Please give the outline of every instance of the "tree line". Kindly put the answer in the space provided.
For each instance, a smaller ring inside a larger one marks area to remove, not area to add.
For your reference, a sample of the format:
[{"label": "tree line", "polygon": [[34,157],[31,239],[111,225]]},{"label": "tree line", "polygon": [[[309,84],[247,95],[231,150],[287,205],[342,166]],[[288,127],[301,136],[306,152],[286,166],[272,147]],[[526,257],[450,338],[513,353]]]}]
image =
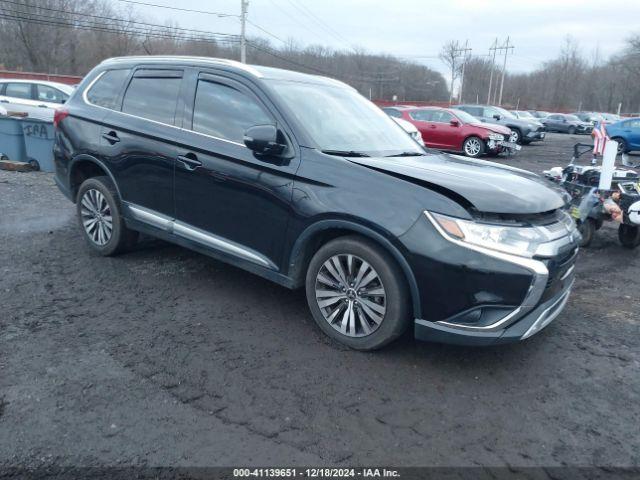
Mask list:
[{"label": "tree line", "polygon": [[[640,113],[640,35],[634,35],[627,40],[624,48],[617,54],[607,59],[602,59],[597,53],[589,54],[584,53],[579,44],[571,38],[567,38],[557,58],[545,62],[529,73],[506,73],[505,78],[502,105],[510,108],[533,109],[552,111],[590,111],[617,112],[619,106],[622,113]],[[488,88],[492,70],[492,60],[481,57],[473,57],[466,62],[462,96],[464,102],[477,102],[486,103],[489,96]],[[493,66],[492,98],[498,98],[496,91],[499,87],[501,71],[498,66]]]}]

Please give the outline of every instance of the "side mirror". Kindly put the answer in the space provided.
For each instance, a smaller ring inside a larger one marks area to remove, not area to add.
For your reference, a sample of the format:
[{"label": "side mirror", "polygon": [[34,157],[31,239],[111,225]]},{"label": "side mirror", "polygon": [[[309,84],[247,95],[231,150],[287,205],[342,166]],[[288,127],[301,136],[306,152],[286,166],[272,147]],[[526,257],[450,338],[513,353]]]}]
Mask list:
[{"label": "side mirror", "polygon": [[454,119],[450,121],[450,125],[454,127],[458,127],[460,123],[459,122],[458,120]]},{"label": "side mirror", "polygon": [[276,156],[281,155],[286,149],[286,144],[279,142],[279,132],[275,125],[255,125],[246,130],[243,137],[244,144],[251,150],[257,154],[261,155]]},{"label": "side mirror", "polygon": [[495,114],[494,113],[493,118],[499,121],[500,119],[501,121],[501,115],[497,114]]},{"label": "side mirror", "polygon": [[567,119],[565,118],[563,118],[562,122],[565,123],[567,123]]}]

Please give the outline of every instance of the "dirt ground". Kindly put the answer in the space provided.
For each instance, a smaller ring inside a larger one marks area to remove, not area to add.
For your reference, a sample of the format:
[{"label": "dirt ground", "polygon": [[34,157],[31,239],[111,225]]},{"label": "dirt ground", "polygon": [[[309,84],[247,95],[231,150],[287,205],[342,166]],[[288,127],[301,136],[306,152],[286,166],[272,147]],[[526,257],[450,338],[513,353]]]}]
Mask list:
[{"label": "dirt ground", "polygon": [[[592,247],[580,252],[575,289],[564,313],[541,333],[522,343],[494,348],[467,348],[416,342],[409,335],[377,353],[360,353],[335,345],[319,331],[307,310],[303,291],[290,291],[250,274],[179,247],[151,239],[144,240],[133,253],[106,259],[89,253],[76,224],[74,206],[57,191],[51,174],[0,172],[0,467],[61,465],[122,466],[296,465],[581,466],[640,466],[640,323],[639,300],[640,250],[630,251],[619,246],[615,229],[608,225],[598,232]],[[545,142],[524,147],[518,156],[498,161],[537,172],[569,161],[572,143],[581,138],[551,133]]]}]

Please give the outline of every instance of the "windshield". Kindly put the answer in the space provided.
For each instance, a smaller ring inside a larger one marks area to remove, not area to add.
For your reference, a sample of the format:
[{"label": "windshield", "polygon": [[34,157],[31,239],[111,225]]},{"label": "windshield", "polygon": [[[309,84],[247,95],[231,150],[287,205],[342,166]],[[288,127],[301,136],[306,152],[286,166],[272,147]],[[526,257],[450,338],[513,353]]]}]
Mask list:
[{"label": "windshield", "polygon": [[452,109],[452,111],[458,119],[462,121],[464,123],[480,123],[480,121],[475,117],[464,111],[456,109]]},{"label": "windshield", "polygon": [[278,80],[267,80],[284,103],[311,137],[320,150],[337,152],[361,152],[370,155],[387,155],[400,152],[410,152],[420,155],[425,153],[414,140],[382,110],[363,97],[356,91],[346,87]]},{"label": "windshield", "polygon": [[535,117],[530,113],[526,111],[519,111],[517,112],[519,117],[520,118],[535,119]]},{"label": "windshield", "polygon": [[512,113],[500,107],[492,107],[494,108],[499,112],[502,117],[513,118],[517,118]]}]

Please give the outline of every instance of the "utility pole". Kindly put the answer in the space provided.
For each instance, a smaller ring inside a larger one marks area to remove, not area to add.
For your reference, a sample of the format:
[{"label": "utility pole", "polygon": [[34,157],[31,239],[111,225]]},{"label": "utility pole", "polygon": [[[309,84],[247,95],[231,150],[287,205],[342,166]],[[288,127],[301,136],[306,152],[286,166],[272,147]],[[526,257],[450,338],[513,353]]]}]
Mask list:
[{"label": "utility pole", "polygon": [[514,47],[513,45],[509,46],[510,38],[508,35],[505,45],[499,49],[504,49],[504,59],[502,71],[500,90],[498,102],[498,106],[501,106],[502,100],[504,82],[506,70],[507,55],[510,49],[513,51]]},{"label": "utility pole", "polygon": [[468,46],[468,38],[465,42],[464,48],[457,50],[462,53],[463,57],[463,62],[461,72],[460,88],[459,89],[458,101],[462,104],[462,94],[464,81],[465,69],[467,58],[467,52],[473,51]]},{"label": "utility pole", "polygon": [[241,24],[240,52],[240,59],[242,63],[246,63],[246,21],[248,5],[249,4],[248,0],[241,0],[241,18],[240,16]]},{"label": "utility pole", "polygon": [[492,83],[494,70],[495,66],[495,60],[496,56],[497,44],[498,39],[496,38],[492,46],[489,50],[491,51],[493,50],[492,62],[491,65],[489,85],[488,91],[487,102],[488,105],[491,104]]}]

